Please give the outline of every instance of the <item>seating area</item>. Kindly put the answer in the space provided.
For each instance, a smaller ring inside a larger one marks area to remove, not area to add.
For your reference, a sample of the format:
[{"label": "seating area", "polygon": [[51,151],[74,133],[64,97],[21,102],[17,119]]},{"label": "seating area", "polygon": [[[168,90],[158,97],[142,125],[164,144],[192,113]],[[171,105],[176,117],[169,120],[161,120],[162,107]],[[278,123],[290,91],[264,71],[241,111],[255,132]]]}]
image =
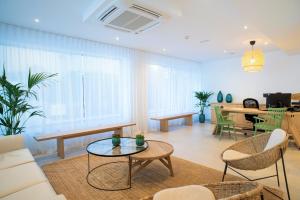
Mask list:
[{"label": "seating area", "polygon": [[300,62],[300,0],[275,1],[247,0],[240,1],[198,0],[78,0],[74,1],[68,0],[0,0],[0,200],[292,200],[300,199],[300,90],[299,86]]}]

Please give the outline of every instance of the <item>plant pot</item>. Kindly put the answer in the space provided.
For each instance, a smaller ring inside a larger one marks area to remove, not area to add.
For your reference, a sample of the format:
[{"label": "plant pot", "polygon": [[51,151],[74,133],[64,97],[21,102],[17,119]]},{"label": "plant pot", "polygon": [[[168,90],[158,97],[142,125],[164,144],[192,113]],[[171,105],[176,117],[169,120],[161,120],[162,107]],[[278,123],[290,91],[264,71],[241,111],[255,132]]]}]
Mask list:
[{"label": "plant pot", "polygon": [[115,147],[120,145],[120,138],[118,137],[113,137],[112,140],[113,147],[114,145]]},{"label": "plant pot", "polygon": [[143,146],[144,144],[144,139],[142,138],[136,138],[136,145],[139,146]]},{"label": "plant pot", "polygon": [[200,123],[204,123],[205,121],[205,114],[199,114],[199,121]]}]

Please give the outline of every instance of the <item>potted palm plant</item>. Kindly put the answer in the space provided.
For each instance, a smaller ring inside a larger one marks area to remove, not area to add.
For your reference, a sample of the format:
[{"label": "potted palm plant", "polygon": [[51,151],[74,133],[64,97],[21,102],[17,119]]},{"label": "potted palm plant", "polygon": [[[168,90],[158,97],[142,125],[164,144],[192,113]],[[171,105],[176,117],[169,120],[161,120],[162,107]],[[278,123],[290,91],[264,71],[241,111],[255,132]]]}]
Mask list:
[{"label": "potted palm plant", "polygon": [[36,89],[40,88],[41,85],[45,85],[45,81],[50,78],[55,76],[58,74],[53,74],[49,75],[44,73],[38,73],[32,74],[30,69],[28,75],[27,85],[25,86],[20,83],[15,84],[9,81],[6,76],[5,68],[3,66],[3,71],[0,77],[0,122],[1,132],[3,136],[15,135],[23,133],[25,129],[25,125],[27,121],[31,118],[35,116],[44,116],[42,111],[38,110],[36,106],[31,105],[29,102],[32,98],[38,100]]},{"label": "potted palm plant", "polygon": [[200,92],[195,92],[195,96],[199,101],[199,103],[195,105],[198,107],[200,107],[199,121],[200,123],[204,123],[205,122],[205,118],[204,109],[209,106],[208,101],[209,97],[213,95],[213,92],[212,92],[198,91]]}]

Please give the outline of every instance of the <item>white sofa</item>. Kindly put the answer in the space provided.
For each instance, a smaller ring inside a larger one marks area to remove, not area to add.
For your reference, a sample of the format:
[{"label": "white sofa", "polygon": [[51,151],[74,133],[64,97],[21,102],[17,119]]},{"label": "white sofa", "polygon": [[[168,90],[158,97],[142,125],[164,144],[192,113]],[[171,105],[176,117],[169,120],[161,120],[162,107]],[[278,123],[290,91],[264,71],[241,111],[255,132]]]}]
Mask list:
[{"label": "white sofa", "polygon": [[25,148],[24,144],[24,140],[22,135],[16,135],[12,136],[6,136],[0,137],[0,200],[66,200],[63,195],[57,195],[49,182],[43,172],[34,160],[34,159],[29,150]]}]

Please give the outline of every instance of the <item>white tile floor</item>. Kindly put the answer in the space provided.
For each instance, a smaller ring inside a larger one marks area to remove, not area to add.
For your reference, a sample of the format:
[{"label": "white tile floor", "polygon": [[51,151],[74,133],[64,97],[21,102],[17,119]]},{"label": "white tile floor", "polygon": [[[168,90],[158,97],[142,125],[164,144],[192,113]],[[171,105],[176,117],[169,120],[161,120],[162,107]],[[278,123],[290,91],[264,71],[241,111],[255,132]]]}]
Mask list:
[{"label": "white tile floor", "polygon": [[[174,156],[175,156],[219,170],[223,172],[224,164],[220,158],[221,152],[227,147],[235,142],[232,138],[225,134],[221,140],[217,137],[211,134],[215,126],[208,123],[204,124],[195,123],[192,127],[182,126],[178,126],[170,127],[169,132],[154,132],[146,134],[146,139],[162,140],[172,144],[174,147]],[[300,199],[300,150],[293,145],[290,145],[285,155],[286,166],[291,196],[291,199]],[[275,174],[275,165],[263,170],[248,172],[242,172],[251,178],[252,178]],[[49,156],[47,157],[37,158],[37,160],[40,165],[58,160],[57,156]],[[269,186],[277,187],[277,182],[275,177],[270,179],[262,180],[260,182]],[[281,160],[279,163],[279,171],[281,188],[285,190],[285,186],[282,169]],[[85,153],[85,151],[77,151],[79,152],[67,153],[67,157],[76,156]],[[242,134],[238,136],[238,141],[246,137]],[[230,169],[228,173],[234,174]]]}]

